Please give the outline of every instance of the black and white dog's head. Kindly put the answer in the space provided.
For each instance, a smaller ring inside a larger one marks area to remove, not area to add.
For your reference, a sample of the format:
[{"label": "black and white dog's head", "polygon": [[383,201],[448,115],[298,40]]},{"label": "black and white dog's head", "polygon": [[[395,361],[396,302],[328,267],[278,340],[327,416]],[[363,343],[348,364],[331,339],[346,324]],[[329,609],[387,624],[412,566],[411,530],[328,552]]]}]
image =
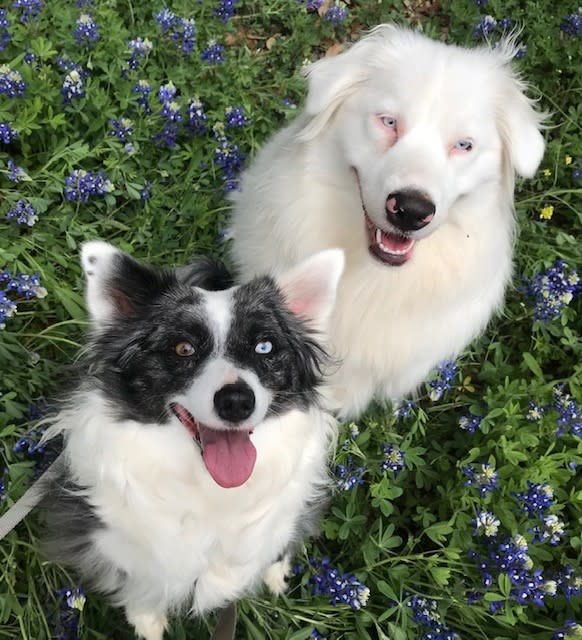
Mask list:
[{"label": "black and white dog's head", "polygon": [[94,241],[83,244],[81,260],[87,281],[86,298],[94,335],[89,354],[91,375],[120,417],[148,424],[166,424],[177,418],[201,446],[205,465],[216,482],[223,487],[241,486],[251,475],[257,455],[249,434],[268,416],[282,414],[294,408],[306,409],[318,400],[317,391],[326,354],[316,339],[331,312],[344,262],[342,251],[333,249],[315,255],[281,277],[260,277],[238,287],[231,287],[228,275],[219,264],[203,259],[190,266],[174,270],[159,270],[138,262],[104,241]]}]

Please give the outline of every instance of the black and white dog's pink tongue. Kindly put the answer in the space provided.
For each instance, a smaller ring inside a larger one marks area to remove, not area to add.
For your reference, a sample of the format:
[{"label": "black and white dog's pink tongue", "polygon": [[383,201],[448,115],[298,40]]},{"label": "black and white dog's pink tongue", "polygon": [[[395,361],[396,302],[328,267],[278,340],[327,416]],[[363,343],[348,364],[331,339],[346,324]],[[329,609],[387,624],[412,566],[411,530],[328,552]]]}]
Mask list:
[{"label": "black and white dog's pink tongue", "polygon": [[225,488],[237,487],[245,483],[251,475],[256,461],[257,452],[250,439],[250,433],[243,431],[222,431],[201,427],[200,434],[203,450],[203,459],[208,471],[217,484]]}]

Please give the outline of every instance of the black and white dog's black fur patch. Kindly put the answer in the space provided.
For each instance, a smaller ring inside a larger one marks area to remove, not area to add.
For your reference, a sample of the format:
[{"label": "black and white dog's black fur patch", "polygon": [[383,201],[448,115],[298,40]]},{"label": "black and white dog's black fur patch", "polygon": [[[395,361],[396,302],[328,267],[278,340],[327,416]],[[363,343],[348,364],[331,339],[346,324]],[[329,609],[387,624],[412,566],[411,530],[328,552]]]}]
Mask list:
[{"label": "black and white dog's black fur patch", "polygon": [[326,355],[318,340],[334,304],[337,285],[343,268],[343,254],[336,249],[317,254],[281,277],[260,277],[234,288],[227,272],[218,264],[208,260],[175,270],[157,270],[131,258],[105,242],[97,241],[83,245],[82,263],[86,278],[86,298],[92,326],[91,340],[86,350],[87,372],[51,431],[65,435],[65,471],[46,488],[47,547],[50,557],[76,568],[85,582],[110,595],[116,604],[123,606],[138,635],[148,640],[161,640],[168,614],[182,609],[197,615],[235,600],[264,580],[275,592],[283,589],[289,560],[280,558],[313,524],[315,506],[324,501],[327,481],[326,460],[334,431],[334,419],[320,408],[318,388]]}]

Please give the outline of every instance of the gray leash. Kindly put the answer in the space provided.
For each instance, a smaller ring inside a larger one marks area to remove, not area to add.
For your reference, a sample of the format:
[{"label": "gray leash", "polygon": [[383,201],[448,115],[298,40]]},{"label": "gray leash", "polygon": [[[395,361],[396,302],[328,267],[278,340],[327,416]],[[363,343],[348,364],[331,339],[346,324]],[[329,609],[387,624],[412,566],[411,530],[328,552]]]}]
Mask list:
[{"label": "gray leash", "polygon": [[41,483],[50,475],[59,471],[63,464],[63,453],[59,456],[42,475],[28,489],[21,498],[16,501],[13,506],[9,508],[7,512],[0,516],[0,541],[17,526],[38,504],[42,498]]}]

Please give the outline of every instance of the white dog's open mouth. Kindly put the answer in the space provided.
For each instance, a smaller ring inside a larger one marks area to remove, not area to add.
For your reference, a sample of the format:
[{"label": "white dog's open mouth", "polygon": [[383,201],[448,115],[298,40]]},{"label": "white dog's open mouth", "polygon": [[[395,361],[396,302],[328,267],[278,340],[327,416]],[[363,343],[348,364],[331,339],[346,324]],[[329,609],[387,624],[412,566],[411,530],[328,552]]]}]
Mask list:
[{"label": "white dog's open mouth", "polygon": [[251,475],[255,465],[257,454],[256,450],[250,439],[251,431],[237,429],[227,430],[219,430],[208,427],[197,421],[185,407],[178,403],[173,403],[169,406],[178,419],[201,448],[204,463],[209,473],[217,484],[225,488],[231,488],[240,486],[246,482]]},{"label": "white dog's open mouth", "polygon": [[384,230],[376,226],[369,216],[364,203],[361,185],[357,170],[353,168],[359,191],[361,203],[365,221],[368,240],[368,247],[369,251],[374,257],[382,262],[391,266],[399,266],[405,263],[412,257],[416,240],[402,235]]}]

